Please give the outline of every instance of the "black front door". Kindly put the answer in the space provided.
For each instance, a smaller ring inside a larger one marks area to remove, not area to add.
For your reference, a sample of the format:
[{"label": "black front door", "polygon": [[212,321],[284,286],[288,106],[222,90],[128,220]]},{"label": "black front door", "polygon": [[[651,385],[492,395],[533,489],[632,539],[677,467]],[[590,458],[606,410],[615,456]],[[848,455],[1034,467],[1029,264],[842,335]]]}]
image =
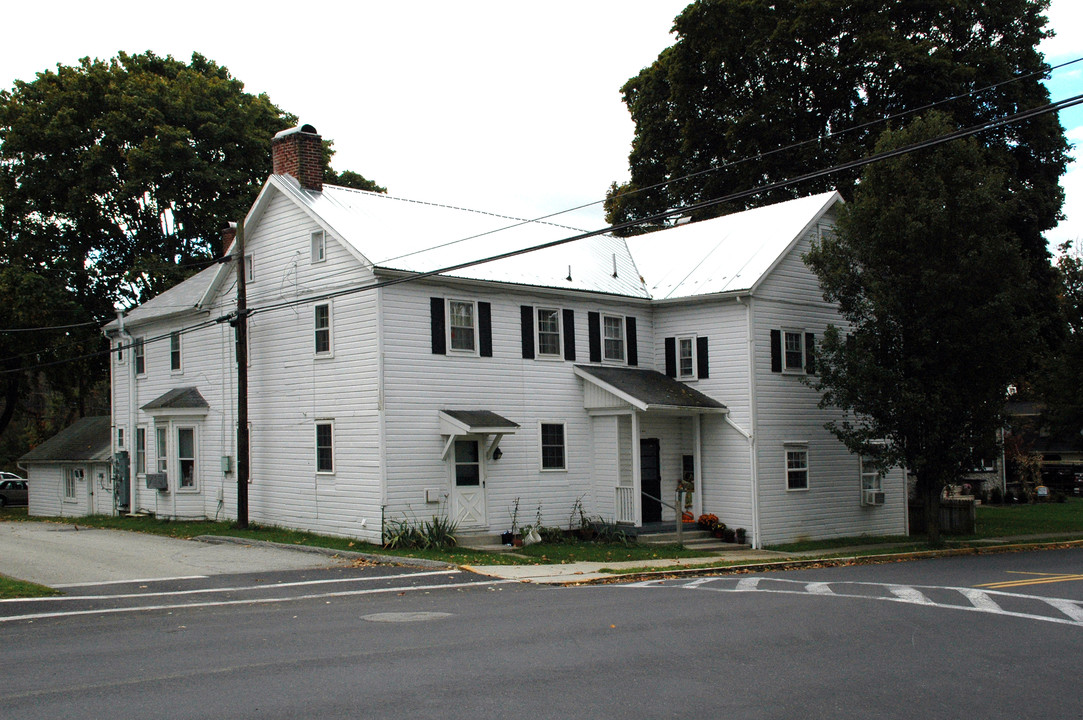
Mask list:
[{"label": "black front door", "polygon": [[640,451],[641,457],[642,523],[660,522],[662,517],[660,459],[660,445],[658,439],[642,439]]}]

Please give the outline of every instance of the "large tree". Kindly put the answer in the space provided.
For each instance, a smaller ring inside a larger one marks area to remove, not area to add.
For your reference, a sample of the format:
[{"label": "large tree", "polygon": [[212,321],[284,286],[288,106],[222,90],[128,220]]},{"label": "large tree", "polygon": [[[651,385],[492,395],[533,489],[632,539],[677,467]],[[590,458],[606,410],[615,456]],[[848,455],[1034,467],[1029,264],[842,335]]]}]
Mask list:
[{"label": "large tree", "polygon": [[[877,455],[882,468],[900,465],[915,475],[931,539],[937,540],[940,490],[973,464],[973,450],[992,438],[999,427],[1007,387],[1025,368],[1040,325],[1027,298],[1034,291],[1022,241],[1011,220],[1016,206],[1015,187],[995,153],[969,138],[868,166],[855,189],[853,200],[840,209],[836,234],[814,247],[805,260],[818,276],[826,299],[837,303],[846,326],[828,328],[818,349],[818,388],[823,394],[821,406],[842,408],[843,419],[828,426],[853,452]],[[885,133],[877,149],[885,151],[942,135],[953,129],[945,116],[934,113],[901,130]]]},{"label": "large tree", "polygon": [[[935,0],[920,3],[891,0],[700,0],[691,4],[674,20],[675,43],[621,89],[636,128],[629,160],[630,181],[611,187],[606,204],[608,221],[615,224],[794,177],[868,155],[884,127],[883,119],[955,96],[956,100],[941,106],[957,127],[966,127],[1050,102],[1039,73],[1048,68],[1035,46],[1050,33],[1044,29],[1047,0]],[[1042,232],[1056,225],[1064,197],[1058,181],[1066,166],[1066,140],[1054,114],[982,134],[980,142],[997,153],[993,161],[1007,171],[1016,211],[1006,218],[1037,262],[1033,272],[1052,284]],[[741,207],[837,188],[849,199],[857,172],[835,175],[742,201]],[[693,216],[693,221],[741,208],[731,205],[704,209]],[[965,93],[999,83],[997,87],[969,95]],[[653,230],[657,222],[636,230]]]},{"label": "large tree", "polygon": [[[30,383],[58,392],[70,418],[84,413],[90,386],[107,378],[104,357],[54,367],[50,362],[73,358],[103,348],[99,327],[120,307],[129,307],[163,291],[209,263],[220,251],[220,230],[246,212],[270,170],[270,143],[275,133],[296,123],[296,117],[276,107],[266,95],[251,95],[227,69],[196,53],[188,63],[148,52],[136,55],[121,53],[110,61],[84,59],[74,66],[57,66],[0,93],[0,289],[38,298],[38,303],[14,303],[6,309],[3,328],[15,330],[74,325],[61,331],[45,330],[0,334],[1,433],[12,416],[11,399],[23,396],[19,389]],[[327,164],[327,179],[363,189],[384,190],[354,172],[336,173]],[[328,163],[333,152],[327,142],[324,155]]]}]

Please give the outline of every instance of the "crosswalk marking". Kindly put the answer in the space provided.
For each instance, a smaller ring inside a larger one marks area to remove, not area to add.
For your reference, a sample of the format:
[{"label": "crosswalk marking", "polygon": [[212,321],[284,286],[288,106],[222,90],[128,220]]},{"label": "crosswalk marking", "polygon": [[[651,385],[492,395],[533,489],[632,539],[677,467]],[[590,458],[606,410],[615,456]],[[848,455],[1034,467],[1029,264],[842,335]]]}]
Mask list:
[{"label": "crosswalk marking", "polygon": [[[813,582],[771,577],[711,577],[692,580],[648,580],[623,586],[627,588],[675,588],[726,593],[756,592],[895,602],[934,608],[985,613],[1083,627],[1083,600],[1047,597],[965,587],[900,585],[896,583],[880,583],[845,581],[825,581]],[[1014,610],[1005,609],[997,599],[1011,599]],[[941,601],[934,600],[928,595],[932,590]],[[959,599],[953,602],[951,598],[952,593]],[[1058,614],[1051,614],[1050,609],[1055,610]]]}]

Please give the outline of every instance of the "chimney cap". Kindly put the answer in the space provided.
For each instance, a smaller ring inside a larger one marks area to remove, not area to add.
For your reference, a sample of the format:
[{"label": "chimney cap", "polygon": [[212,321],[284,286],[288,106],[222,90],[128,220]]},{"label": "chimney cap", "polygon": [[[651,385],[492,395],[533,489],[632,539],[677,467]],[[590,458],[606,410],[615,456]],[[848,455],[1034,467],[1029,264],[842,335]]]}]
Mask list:
[{"label": "chimney cap", "polygon": [[314,135],[318,135],[318,131],[310,124],[304,124],[278,132],[274,137],[274,141],[293,134],[302,133]]}]

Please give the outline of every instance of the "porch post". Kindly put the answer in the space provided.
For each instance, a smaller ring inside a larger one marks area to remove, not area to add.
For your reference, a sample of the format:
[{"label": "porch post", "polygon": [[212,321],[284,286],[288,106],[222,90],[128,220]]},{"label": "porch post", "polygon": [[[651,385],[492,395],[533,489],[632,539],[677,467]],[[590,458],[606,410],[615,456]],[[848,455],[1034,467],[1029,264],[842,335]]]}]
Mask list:
[{"label": "porch post", "polygon": [[694,446],[693,450],[694,480],[695,493],[693,500],[693,516],[698,517],[704,513],[703,497],[704,493],[702,465],[702,415],[697,413],[693,417],[693,426]]},{"label": "porch post", "polygon": [[642,527],[642,495],[641,472],[640,434],[639,423],[639,413],[633,411],[631,417],[631,440],[633,493],[634,505],[635,527]]}]

